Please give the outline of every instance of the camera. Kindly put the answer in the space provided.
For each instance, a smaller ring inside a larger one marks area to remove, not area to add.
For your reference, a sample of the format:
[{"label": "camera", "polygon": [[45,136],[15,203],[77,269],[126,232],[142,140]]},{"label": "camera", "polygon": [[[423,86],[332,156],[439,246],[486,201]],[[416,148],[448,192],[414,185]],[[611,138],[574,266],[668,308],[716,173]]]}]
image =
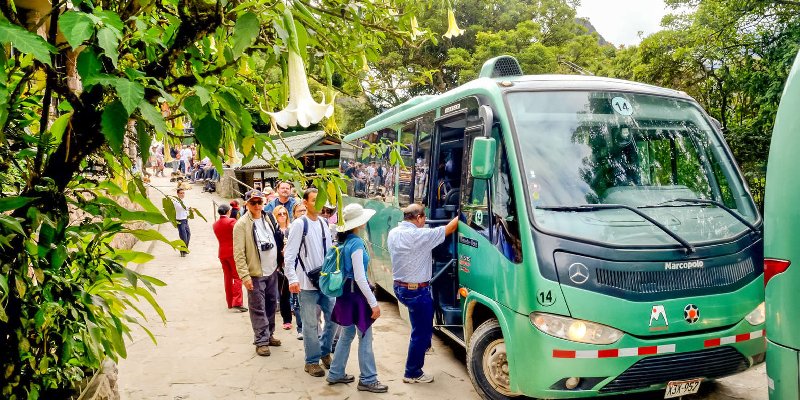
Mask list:
[{"label": "camera", "polygon": [[260,246],[261,251],[267,251],[271,250],[274,246],[274,244],[272,243],[261,243]]}]

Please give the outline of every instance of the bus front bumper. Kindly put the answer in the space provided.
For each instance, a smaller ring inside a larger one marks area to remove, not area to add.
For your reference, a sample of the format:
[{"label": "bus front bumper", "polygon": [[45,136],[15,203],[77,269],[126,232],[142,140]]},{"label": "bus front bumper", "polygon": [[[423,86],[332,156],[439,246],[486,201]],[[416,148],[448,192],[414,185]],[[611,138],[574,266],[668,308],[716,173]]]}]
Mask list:
[{"label": "bus front bumper", "polygon": [[743,321],[730,328],[701,334],[691,334],[655,339],[646,339],[625,335],[618,342],[611,345],[593,345],[574,342],[548,335],[535,328],[527,317],[513,312],[514,317],[508,319],[514,353],[509,355],[512,390],[528,396],[548,398],[570,398],[661,390],[671,381],[699,378],[706,380],[719,378],[741,372],[764,360],[766,343],[763,324],[754,326]]}]

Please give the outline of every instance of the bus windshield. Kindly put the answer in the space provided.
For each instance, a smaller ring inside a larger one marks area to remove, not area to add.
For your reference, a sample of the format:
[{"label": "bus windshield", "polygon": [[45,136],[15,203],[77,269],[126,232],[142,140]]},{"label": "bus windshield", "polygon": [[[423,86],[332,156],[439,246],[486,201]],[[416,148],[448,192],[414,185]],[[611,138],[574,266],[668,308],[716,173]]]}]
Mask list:
[{"label": "bus windshield", "polygon": [[[693,243],[723,240],[740,234],[759,219],[755,207],[725,149],[696,105],[686,100],[644,94],[572,91],[568,92],[510,92],[507,99],[520,148],[521,166],[527,181],[528,204],[538,227],[555,233],[618,245],[674,245],[677,238]],[[593,205],[620,205],[625,207],[590,207]]]}]

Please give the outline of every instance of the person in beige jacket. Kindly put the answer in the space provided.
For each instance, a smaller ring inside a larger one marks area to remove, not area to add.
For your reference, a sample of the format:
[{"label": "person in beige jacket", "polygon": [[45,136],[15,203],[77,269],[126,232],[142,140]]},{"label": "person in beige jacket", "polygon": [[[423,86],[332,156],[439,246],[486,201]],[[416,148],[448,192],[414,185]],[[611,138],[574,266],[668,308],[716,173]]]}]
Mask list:
[{"label": "person in beige jacket", "polygon": [[250,319],[254,334],[254,343],[258,356],[270,356],[270,346],[280,346],[282,342],[274,337],[275,325],[275,315],[279,300],[278,291],[278,262],[277,258],[278,248],[275,238],[275,222],[272,216],[263,212],[265,195],[256,189],[245,194],[247,210],[235,224],[233,233],[234,259],[237,271],[247,292]]}]

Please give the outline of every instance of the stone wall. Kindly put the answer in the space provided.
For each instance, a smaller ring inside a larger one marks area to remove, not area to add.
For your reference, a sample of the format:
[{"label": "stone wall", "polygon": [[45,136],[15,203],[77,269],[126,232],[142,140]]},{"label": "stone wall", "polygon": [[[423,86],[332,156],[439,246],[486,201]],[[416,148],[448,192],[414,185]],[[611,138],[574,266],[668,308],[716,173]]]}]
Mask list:
[{"label": "stone wall", "polygon": [[120,400],[119,390],[117,385],[118,375],[118,370],[116,364],[112,361],[107,359],[103,363],[95,375],[90,381],[77,400]]}]

